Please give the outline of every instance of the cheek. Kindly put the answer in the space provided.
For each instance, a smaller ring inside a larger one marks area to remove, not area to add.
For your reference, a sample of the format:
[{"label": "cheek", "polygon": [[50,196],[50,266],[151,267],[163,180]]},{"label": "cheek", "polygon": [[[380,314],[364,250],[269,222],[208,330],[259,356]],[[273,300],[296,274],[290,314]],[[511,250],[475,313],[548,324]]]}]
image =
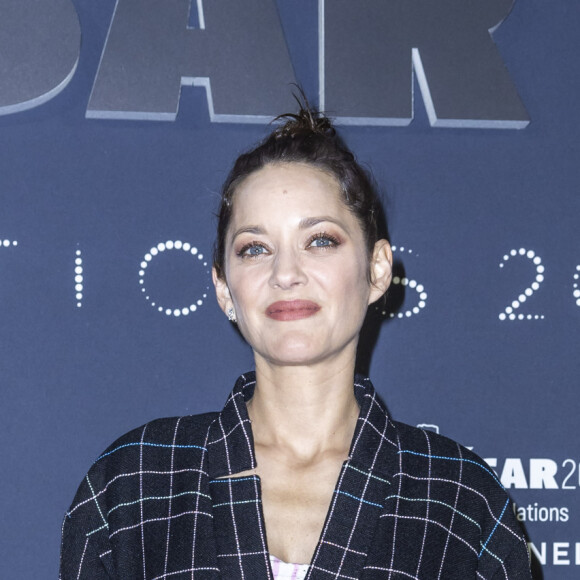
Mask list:
[{"label": "cheek", "polygon": [[341,301],[354,306],[357,301],[364,302],[366,306],[370,292],[370,286],[367,263],[364,258],[359,261],[355,257],[350,264],[343,264],[341,268],[335,269],[325,277],[325,283],[330,292],[340,296]]},{"label": "cheek", "polygon": [[256,303],[256,299],[258,295],[258,290],[259,284],[257,275],[249,276],[245,275],[241,275],[237,269],[233,268],[228,273],[228,281],[231,299],[240,315],[246,310]]}]

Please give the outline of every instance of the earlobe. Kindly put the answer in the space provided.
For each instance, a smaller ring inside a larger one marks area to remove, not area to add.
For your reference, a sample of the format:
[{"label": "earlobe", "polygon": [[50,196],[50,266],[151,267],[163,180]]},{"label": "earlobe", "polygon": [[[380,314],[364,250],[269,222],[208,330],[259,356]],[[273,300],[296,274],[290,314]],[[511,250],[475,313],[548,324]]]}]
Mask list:
[{"label": "earlobe", "polygon": [[387,290],[390,285],[392,277],[392,252],[389,242],[384,239],[380,239],[375,245],[370,266],[371,284],[369,300],[369,304],[373,303],[381,297]]},{"label": "earlobe", "polygon": [[230,294],[229,289],[225,280],[217,275],[215,268],[212,268],[212,280],[216,291],[216,295],[217,301],[219,305],[223,312],[227,314],[228,308],[232,307],[232,302]]}]

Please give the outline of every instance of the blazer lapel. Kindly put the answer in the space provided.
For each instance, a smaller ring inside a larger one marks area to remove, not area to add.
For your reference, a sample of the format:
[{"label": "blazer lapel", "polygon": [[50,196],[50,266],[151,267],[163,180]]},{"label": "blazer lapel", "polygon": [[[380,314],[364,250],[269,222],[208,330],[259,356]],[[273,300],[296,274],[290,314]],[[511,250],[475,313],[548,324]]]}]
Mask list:
[{"label": "blazer lapel", "polygon": [[244,580],[272,579],[262,511],[260,483],[258,476],[235,477],[236,473],[254,469],[256,465],[252,433],[245,402],[251,398],[255,385],[254,373],[247,373],[238,380],[223,410],[210,427],[207,446],[211,498],[218,566],[222,578],[229,580],[246,579]]},{"label": "blazer lapel", "polygon": [[263,520],[259,482],[257,475],[248,477],[217,479],[210,481],[210,492],[213,504],[214,528],[218,565],[222,578],[229,580],[240,579],[252,580],[272,578]]},{"label": "blazer lapel", "polygon": [[[361,409],[348,459],[343,465],[319,542],[315,550],[306,580],[328,580],[329,576],[355,579],[360,578],[385,500],[391,491],[391,480],[397,465],[397,432],[369,379],[357,377],[355,381],[355,395]],[[218,566],[222,578],[229,580],[272,579],[261,501],[260,479],[256,476],[235,477],[236,473],[250,470],[256,467],[252,433],[245,402],[251,398],[255,385],[254,373],[248,373],[239,379],[222,412],[208,430],[208,468]]]},{"label": "blazer lapel", "polygon": [[389,493],[393,471],[396,466],[398,447],[396,429],[368,379],[357,378],[355,382],[355,393],[361,409],[348,460],[343,465],[327,518],[306,579],[311,580],[327,580],[329,576],[345,578],[360,578],[385,500]]}]

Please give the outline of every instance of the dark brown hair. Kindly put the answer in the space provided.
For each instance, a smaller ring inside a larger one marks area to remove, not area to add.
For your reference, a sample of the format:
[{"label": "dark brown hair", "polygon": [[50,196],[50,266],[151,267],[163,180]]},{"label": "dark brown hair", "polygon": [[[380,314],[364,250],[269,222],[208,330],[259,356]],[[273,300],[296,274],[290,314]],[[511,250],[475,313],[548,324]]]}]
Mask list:
[{"label": "dark brown hair", "polygon": [[380,211],[380,204],[371,178],[358,163],[352,153],[337,134],[330,120],[323,114],[309,108],[306,102],[297,114],[285,114],[275,119],[285,122],[273,130],[259,145],[238,157],[223,186],[218,215],[217,237],[213,259],[213,264],[219,278],[225,278],[225,241],[233,210],[234,197],[237,188],[245,178],[269,164],[286,163],[304,163],[321,170],[335,178],[340,186],[344,202],[357,218],[364,234],[369,257],[378,238],[377,227],[377,218]]}]

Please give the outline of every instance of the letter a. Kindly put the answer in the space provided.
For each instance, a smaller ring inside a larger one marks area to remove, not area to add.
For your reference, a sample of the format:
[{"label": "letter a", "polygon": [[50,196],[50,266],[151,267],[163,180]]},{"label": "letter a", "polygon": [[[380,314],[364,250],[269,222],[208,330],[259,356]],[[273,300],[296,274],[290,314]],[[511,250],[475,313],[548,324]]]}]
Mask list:
[{"label": "letter a", "polygon": [[187,28],[191,0],[118,0],[87,110],[87,117],[133,119],[174,120],[178,111],[181,85],[206,86],[210,120],[229,122],[264,122],[291,106],[291,84],[295,79],[277,10],[272,0],[196,0],[200,29]]}]

